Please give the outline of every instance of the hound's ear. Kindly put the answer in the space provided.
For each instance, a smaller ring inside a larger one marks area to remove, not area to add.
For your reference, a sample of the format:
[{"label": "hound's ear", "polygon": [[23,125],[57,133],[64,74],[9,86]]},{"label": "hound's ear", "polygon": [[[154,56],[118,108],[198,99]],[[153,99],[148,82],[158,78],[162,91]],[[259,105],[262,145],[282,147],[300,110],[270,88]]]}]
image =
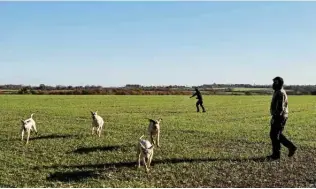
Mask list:
[{"label": "hound's ear", "polygon": [[91,114],[95,113],[94,112],[90,110]]},{"label": "hound's ear", "polygon": [[23,119],[21,119],[21,122],[24,124],[25,123]]},{"label": "hound's ear", "polygon": [[159,118],[157,121],[159,124],[162,120],[162,118]]},{"label": "hound's ear", "polygon": [[152,119],[147,119],[151,122],[156,123],[156,121]]}]

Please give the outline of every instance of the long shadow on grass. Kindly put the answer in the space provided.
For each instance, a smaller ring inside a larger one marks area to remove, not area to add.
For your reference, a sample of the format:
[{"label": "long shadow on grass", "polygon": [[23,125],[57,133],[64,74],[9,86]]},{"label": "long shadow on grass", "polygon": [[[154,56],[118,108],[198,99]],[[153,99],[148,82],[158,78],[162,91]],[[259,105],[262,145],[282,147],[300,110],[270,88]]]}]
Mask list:
[{"label": "long shadow on grass", "polygon": [[72,138],[80,136],[78,135],[65,135],[51,134],[53,135],[40,136],[36,137],[36,136],[32,138],[28,139],[31,140],[36,140],[51,139],[58,139],[63,138],[61,139],[68,138]]},{"label": "long shadow on grass", "polygon": [[2,184],[0,182],[0,188],[16,188],[18,187],[10,186],[12,185]]},{"label": "long shadow on grass", "polygon": [[85,179],[87,178],[96,177],[99,175],[94,171],[75,171],[71,172],[57,172],[49,175],[47,178],[48,181],[56,181],[67,182],[72,181],[77,182]]},{"label": "long shadow on grass", "polygon": [[[213,158],[199,158],[195,159],[187,158],[180,159],[174,158],[158,160],[153,160],[152,163],[153,166],[157,164],[169,164],[184,163],[205,162],[225,161],[232,162],[247,162],[251,161],[258,162],[262,162],[266,161],[266,157],[255,157],[253,158],[238,159],[222,158],[217,158],[219,159]],[[48,166],[44,166],[41,168],[55,168],[53,169],[62,168],[69,168],[84,169],[89,168],[98,169],[113,168],[132,167],[136,166],[136,159],[135,161],[129,162],[106,163],[102,164],[96,164],[76,165],[72,165],[66,166],[62,165]],[[34,167],[34,169],[40,169],[40,167]]]},{"label": "long shadow on grass", "polygon": [[89,152],[102,151],[112,151],[119,150],[123,149],[123,146],[101,146],[99,147],[85,147],[79,148],[73,151],[73,153],[84,154],[91,153]]},{"label": "long shadow on grass", "polygon": [[[52,181],[70,182],[71,181],[76,182],[80,181],[84,179],[97,177],[99,174],[95,171],[72,171],[68,172],[56,172],[52,174],[47,177],[47,180]],[[265,161],[265,157],[253,157],[255,158],[239,159],[228,159],[230,158],[218,159],[209,158],[201,159],[191,159],[187,158],[181,159],[174,158],[161,160],[156,160],[152,162],[152,165],[159,164],[169,164],[182,163],[205,162],[219,161],[242,162],[246,162],[250,161],[261,162]],[[131,162],[121,162],[115,163],[95,164],[79,165],[61,166],[57,166],[43,167],[46,168],[65,168],[84,169],[88,168],[89,169],[93,168],[94,169],[99,169],[99,171],[105,171],[105,169],[112,168],[133,167],[137,166],[135,161]]]}]

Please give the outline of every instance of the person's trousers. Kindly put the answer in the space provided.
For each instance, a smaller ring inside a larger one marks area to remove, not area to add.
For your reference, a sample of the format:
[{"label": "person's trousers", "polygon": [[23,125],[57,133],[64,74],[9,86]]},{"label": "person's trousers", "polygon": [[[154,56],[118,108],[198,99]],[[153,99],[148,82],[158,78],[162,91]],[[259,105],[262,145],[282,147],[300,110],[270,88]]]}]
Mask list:
[{"label": "person's trousers", "polygon": [[201,106],[204,112],[205,110],[205,109],[203,105],[203,101],[202,100],[198,100],[196,104],[197,112],[199,112],[200,111],[199,106]]},{"label": "person's trousers", "polygon": [[282,132],[283,132],[285,126],[288,118],[287,117],[279,116],[278,116],[273,118],[272,117],[271,122],[270,136],[272,143],[272,149],[273,153],[272,156],[279,157],[280,157],[281,144],[282,144],[289,149],[291,149],[295,148],[294,144],[285,137]]}]

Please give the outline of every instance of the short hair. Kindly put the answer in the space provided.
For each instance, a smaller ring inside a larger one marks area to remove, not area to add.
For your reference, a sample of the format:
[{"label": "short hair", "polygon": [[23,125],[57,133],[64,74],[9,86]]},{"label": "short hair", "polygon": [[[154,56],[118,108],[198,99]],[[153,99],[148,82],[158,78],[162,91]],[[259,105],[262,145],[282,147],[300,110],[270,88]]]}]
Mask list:
[{"label": "short hair", "polygon": [[284,81],[282,77],[277,76],[277,77],[274,78],[273,81],[278,81],[281,86],[285,85],[284,84]]}]

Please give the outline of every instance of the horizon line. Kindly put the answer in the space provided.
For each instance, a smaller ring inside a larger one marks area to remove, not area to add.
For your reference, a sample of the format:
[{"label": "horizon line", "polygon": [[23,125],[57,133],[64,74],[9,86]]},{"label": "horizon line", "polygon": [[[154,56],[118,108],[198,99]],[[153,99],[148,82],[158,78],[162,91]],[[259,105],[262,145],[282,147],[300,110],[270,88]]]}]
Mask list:
[{"label": "horizon line", "polygon": [[[41,84],[0,84],[0,86],[11,85],[17,85],[24,86],[37,87],[43,84],[43,85],[53,87],[62,86],[67,87],[72,86],[70,87],[75,87],[82,86],[80,87],[91,86],[106,88],[116,88],[125,87],[129,85],[138,85],[141,87],[162,87],[175,86],[194,87],[201,87],[207,85],[241,85],[260,86],[269,86],[273,84],[258,84],[240,83],[218,83],[208,84],[190,85],[186,85],[172,84],[156,85],[152,85],[134,84],[126,84],[123,86],[115,85],[117,86],[109,86],[94,84],[76,85],[65,85],[59,84],[51,85],[43,83]],[[284,86],[316,86],[316,84],[284,84]]]}]

